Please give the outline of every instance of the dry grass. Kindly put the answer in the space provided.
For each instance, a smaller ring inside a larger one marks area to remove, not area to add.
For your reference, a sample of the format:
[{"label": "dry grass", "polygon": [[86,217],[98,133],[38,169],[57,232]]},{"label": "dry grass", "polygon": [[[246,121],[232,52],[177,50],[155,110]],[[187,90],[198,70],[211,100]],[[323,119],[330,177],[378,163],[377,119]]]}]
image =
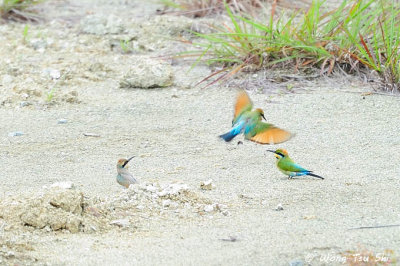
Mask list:
[{"label": "dry grass", "polygon": [[37,22],[41,19],[39,15],[35,14],[30,8],[34,6],[44,1],[45,0],[0,0],[0,17],[5,20],[11,20],[20,22],[29,21],[33,22]]},{"label": "dry grass", "polygon": [[[165,6],[164,10],[159,12],[163,14],[168,13],[172,13],[180,15],[184,15],[192,17],[202,17],[214,14],[219,14],[225,11],[224,1],[234,12],[242,12],[250,14],[254,14],[264,6],[268,2],[271,4],[281,6],[287,8],[293,8],[298,9],[309,5],[310,1],[308,0],[299,0],[297,1],[285,0],[220,0],[160,0]],[[171,9],[177,10],[179,11],[171,11]]]}]

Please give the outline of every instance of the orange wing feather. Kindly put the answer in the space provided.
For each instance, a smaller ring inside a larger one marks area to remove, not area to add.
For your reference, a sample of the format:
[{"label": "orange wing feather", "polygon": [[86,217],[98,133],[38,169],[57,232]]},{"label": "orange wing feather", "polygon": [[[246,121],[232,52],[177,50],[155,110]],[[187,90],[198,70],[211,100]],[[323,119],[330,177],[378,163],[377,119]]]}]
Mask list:
[{"label": "orange wing feather", "polygon": [[235,108],[234,119],[239,115],[244,112],[247,111],[251,111],[252,107],[252,103],[247,93],[243,90],[238,94],[238,96],[236,101]]},{"label": "orange wing feather", "polygon": [[288,140],[292,137],[291,133],[285,130],[276,127],[272,127],[262,132],[260,132],[254,136],[249,139],[253,141],[262,144],[276,144],[284,142]]}]

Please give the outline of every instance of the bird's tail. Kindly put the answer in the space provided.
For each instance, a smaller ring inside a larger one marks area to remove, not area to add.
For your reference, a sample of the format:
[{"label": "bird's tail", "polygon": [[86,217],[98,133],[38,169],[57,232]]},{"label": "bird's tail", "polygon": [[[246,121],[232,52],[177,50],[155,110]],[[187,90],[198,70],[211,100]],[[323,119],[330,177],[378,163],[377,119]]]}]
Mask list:
[{"label": "bird's tail", "polygon": [[237,134],[238,136],[238,133],[234,134],[236,133],[232,130],[233,131],[230,131],[226,133],[219,136],[220,137],[226,141],[227,142],[231,141]]},{"label": "bird's tail", "polygon": [[308,173],[307,174],[307,175],[315,177],[322,179],[324,179],[324,178],[318,175],[314,174],[310,172]]},{"label": "bird's tail", "polygon": [[244,123],[245,122],[241,121],[236,124],[235,125],[230,131],[224,134],[220,135],[220,137],[224,139],[227,142],[231,141],[234,137],[241,133],[243,129]]}]

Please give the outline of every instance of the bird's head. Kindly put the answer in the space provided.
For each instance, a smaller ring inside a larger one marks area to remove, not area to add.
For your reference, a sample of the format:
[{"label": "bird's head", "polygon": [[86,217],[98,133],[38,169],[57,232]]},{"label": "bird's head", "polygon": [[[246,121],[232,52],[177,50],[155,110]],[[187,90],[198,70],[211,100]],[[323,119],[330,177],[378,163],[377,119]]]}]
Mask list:
[{"label": "bird's head", "polygon": [[119,159],[117,163],[117,168],[128,168],[127,165],[129,161],[133,158],[135,157],[133,156],[128,159]]},{"label": "bird's head", "polygon": [[262,117],[263,118],[264,118],[265,121],[266,119],[264,115],[264,111],[260,108],[256,108],[258,109],[255,109],[255,113],[256,111],[260,116],[260,121]]},{"label": "bird's head", "polygon": [[288,152],[284,149],[278,149],[274,151],[272,150],[266,150],[273,153],[274,153],[275,157],[278,159],[285,158],[283,157],[288,157]]}]

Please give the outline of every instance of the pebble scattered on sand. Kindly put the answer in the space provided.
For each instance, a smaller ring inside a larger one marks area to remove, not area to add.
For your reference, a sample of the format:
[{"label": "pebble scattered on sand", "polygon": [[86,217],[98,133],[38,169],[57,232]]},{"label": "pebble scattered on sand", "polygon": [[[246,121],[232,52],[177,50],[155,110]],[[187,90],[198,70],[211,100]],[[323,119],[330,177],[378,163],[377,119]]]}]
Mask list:
[{"label": "pebble scattered on sand", "polygon": [[23,136],[25,134],[21,131],[16,131],[14,132],[10,132],[8,135],[8,136],[13,137],[19,136]]},{"label": "pebble scattered on sand", "polygon": [[209,180],[201,182],[200,184],[200,188],[203,190],[212,190],[213,188],[213,181],[214,180],[210,179]]}]

